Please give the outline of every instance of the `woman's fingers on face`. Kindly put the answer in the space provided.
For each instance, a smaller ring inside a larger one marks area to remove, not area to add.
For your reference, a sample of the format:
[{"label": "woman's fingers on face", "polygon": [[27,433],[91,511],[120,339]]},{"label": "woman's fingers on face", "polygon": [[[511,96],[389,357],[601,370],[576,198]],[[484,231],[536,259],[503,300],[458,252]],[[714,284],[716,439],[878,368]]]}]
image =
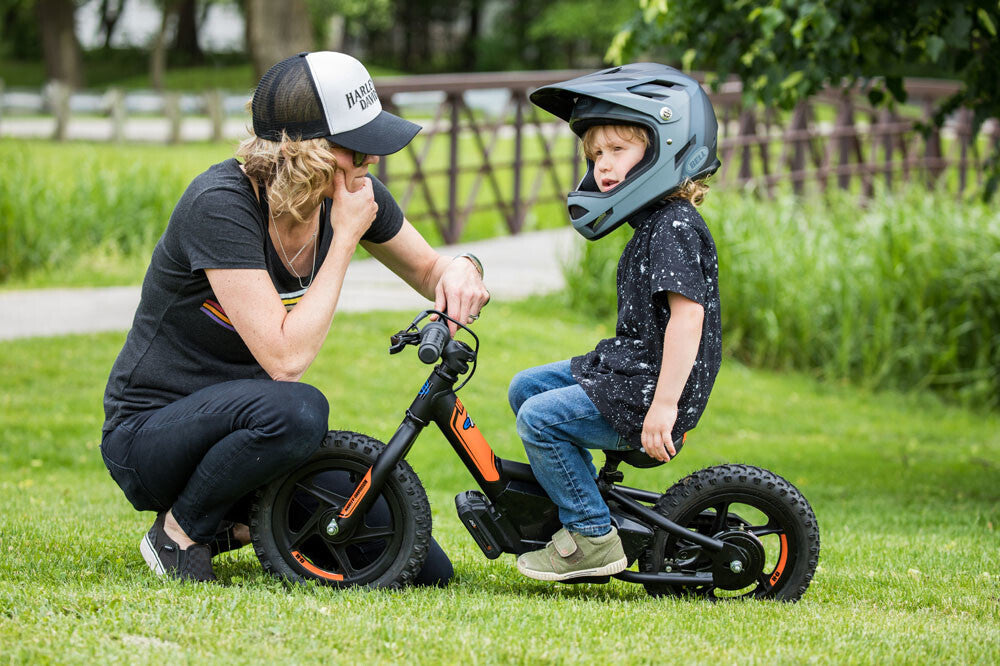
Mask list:
[{"label": "woman's fingers on face", "polygon": [[333,183],[336,191],[339,192],[346,191],[346,179],[345,172],[339,168],[334,168]]}]

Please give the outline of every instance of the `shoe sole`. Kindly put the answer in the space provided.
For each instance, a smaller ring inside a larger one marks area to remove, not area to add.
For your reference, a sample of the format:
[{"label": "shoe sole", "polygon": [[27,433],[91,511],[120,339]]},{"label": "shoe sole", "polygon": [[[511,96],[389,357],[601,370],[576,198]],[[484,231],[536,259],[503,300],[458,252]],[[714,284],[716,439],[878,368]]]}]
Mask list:
[{"label": "shoe sole", "polygon": [[149,538],[148,532],[140,542],[140,551],[145,561],[151,570],[159,576],[165,576],[165,569],[162,563],[155,553],[155,549]]},{"label": "shoe sole", "polygon": [[517,562],[517,569],[524,575],[530,578],[543,581],[561,581],[576,578],[598,576],[609,576],[619,573],[627,568],[627,557],[624,557],[620,560],[609,564],[602,567],[572,571],[561,574],[554,572],[532,570],[524,567],[520,561]]}]

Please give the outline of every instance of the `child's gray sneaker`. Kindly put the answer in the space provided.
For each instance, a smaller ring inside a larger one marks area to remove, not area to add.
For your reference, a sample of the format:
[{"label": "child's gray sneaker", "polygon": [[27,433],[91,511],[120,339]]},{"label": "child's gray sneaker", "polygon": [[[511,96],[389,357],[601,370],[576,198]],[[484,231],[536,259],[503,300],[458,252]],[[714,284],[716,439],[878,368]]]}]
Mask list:
[{"label": "child's gray sneaker", "polygon": [[163,528],[166,512],[161,512],[152,526],[140,543],[140,551],[151,570],[158,575],[201,582],[215,581],[216,577],[211,564],[211,551],[208,545],[196,544],[183,551],[166,533]]},{"label": "child's gray sneaker", "polygon": [[580,577],[607,576],[622,572],[627,566],[628,562],[616,529],[612,527],[610,533],[599,536],[585,536],[562,528],[554,534],[551,541],[543,549],[523,554],[517,559],[517,567],[522,574],[536,580],[557,581]]}]

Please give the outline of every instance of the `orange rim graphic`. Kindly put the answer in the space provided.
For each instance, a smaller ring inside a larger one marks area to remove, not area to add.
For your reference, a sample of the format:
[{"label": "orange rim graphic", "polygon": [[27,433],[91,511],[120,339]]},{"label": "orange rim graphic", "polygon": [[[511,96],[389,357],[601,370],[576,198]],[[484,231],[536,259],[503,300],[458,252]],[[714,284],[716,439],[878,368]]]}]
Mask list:
[{"label": "orange rim graphic", "polygon": [[338,517],[345,518],[351,515],[356,508],[361,499],[363,498],[371,484],[371,469],[370,467],[365,476],[340,513]]},{"label": "orange rim graphic", "polygon": [[342,581],[344,580],[343,575],[328,572],[319,568],[314,565],[298,551],[291,551],[292,556],[296,559],[297,562],[307,570],[316,575],[327,580]]},{"label": "orange rim graphic", "polygon": [[491,482],[500,480],[499,473],[496,466],[494,453],[484,437],[468,415],[460,400],[456,399],[455,405],[450,423],[451,429],[473,461],[484,480]]},{"label": "orange rim graphic", "polygon": [[787,559],[787,538],[785,534],[780,534],[781,548],[781,552],[778,563],[770,578],[770,583],[772,587],[775,585],[782,575]]}]

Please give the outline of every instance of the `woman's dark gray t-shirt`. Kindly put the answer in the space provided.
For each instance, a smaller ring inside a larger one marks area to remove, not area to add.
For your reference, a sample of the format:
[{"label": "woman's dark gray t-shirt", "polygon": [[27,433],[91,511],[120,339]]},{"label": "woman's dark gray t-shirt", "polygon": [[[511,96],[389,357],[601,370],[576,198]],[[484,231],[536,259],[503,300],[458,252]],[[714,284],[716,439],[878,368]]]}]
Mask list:
[{"label": "woman's dark gray t-shirt", "polygon": [[[102,430],[110,431],[131,414],[162,407],[209,385],[236,379],[268,378],[228,319],[216,298],[204,273],[205,269],[266,269],[286,308],[291,309],[306,291],[284,266],[269,239],[266,201],[259,204],[251,184],[234,158],[210,167],[192,181],[176,206],[165,231],[156,246],[142,286],[141,299],[125,343],[111,371],[104,398],[106,420]],[[403,213],[383,184],[371,176],[378,213],[362,240],[380,243],[393,238],[402,226]],[[317,271],[327,254],[331,243],[330,200],[323,202],[315,265]]]},{"label": "woman's dark gray t-shirt", "polygon": [[673,431],[674,440],[695,427],[704,410],[721,363],[721,321],[718,285],[718,261],[714,241],[703,219],[693,205],[679,198],[659,208],[638,213],[629,223],[636,229],[619,260],[617,278],[618,316],[615,337],[601,341],[593,352],[571,359],[571,368],[574,377],[610,425],[633,446],[639,447],[643,422],[653,399],[662,361],[665,328],[670,318],[667,294],[672,291],[704,306],[704,322],[697,356],[678,404],[678,414]]}]

